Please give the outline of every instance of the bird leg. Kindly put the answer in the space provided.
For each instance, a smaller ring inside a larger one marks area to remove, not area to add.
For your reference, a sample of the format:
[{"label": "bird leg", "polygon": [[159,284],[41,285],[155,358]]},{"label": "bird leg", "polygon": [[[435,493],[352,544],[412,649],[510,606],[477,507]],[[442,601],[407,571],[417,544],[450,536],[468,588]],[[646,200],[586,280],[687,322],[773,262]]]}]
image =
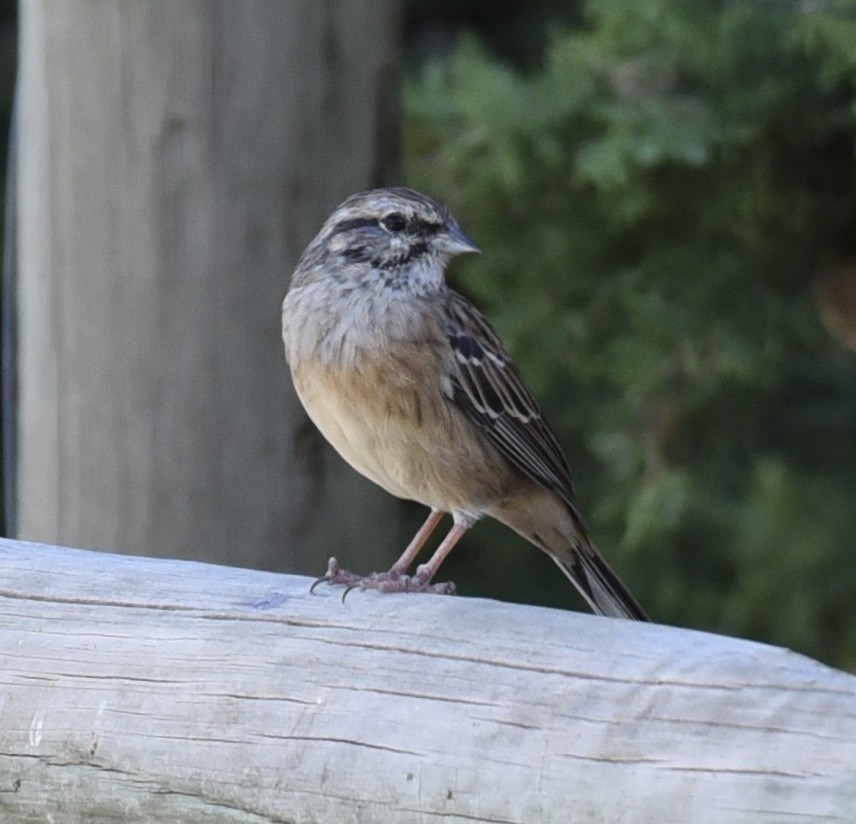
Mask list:
[{"label": "bird leg", "polygon": [[[418,567],[415,574],[410,580],[411,588],[415,588],[419,591],[425,591],[423,588],[429,585],[432,579],[445,559],[470,527],[466,525],[455,523],[429,560]],[[443,591],[444,594],[452,594],[454,590],[454,583],[434,584],[433,587],[452,587],[447,591]]]},{"label": "bird leg", "polygon": [[383,592],[417,592],[439,594],[455,594],[455,586],[453,582],[431,584],[432,579],[445,559],[470,526],[455,524],[438,547],[428,562],[419,566],[413,576],[392,572],[373,575],[350,584],[343,595],[343,600],[352,589],[376,589]]},{"label": "bird leg", "polygon": [[[414,591],[448,594],[454,593],[454,584],[449,583],[430,585],[430,581],[451,546],[436,563],[433,562],[448,539],[448,535],[428,563],[417,568],[417,574],[411,577],[406,574],[408,569],[443,517],[443,512],[432,509],[423,525],[418,531],[400,557],[387,572],[362,576],[340,569],[336,558],[329,558],[327,573],[312,584],[311,593],[320,582],[343,585],[347,587],[343,597],[343,601],[352,588],[373,589],[385,592]],[[434,563],[432,572],[426,577],[420,574],[422,569]]]},{"label": "bird leg", "polygon": [[422,525],[400,557],[393,565],[387,574],[400,576],[406,574],[410,566],[444,516],[443,512],[432,509],[423,525]]}]

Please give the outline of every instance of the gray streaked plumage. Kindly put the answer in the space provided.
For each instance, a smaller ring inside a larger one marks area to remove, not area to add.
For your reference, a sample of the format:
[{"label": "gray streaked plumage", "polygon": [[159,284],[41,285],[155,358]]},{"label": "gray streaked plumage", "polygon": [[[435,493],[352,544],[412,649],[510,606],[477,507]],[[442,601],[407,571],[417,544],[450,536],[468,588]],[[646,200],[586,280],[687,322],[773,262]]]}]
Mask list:
[{"label": "gray streaked plumage", "polygon": [[[425,195],[403,187],[358,193],[343,201],[307,248],[296,269],[283,305],[283,338],[296,389],[310,417],[335,448],[356,469],[395,496],[419,501],[433,510],[425,527],[390,572],[362,578],[340,570],[332,560],[329,581],[386,590],[417,589],[440,591],[429,583],[446,554],[469,527],[483,516],[496,518],[548,553],[572,581],[596,613],[645,620],[647,616],[592,543],[577,506],[566,457],[499,338],[481,312],[445,284],[445,269],[452,256],[479,250],[463,233],[447,208]],[[405,571],[444,511],[452,514],[455,526],[434,557],[410,578]]]}]

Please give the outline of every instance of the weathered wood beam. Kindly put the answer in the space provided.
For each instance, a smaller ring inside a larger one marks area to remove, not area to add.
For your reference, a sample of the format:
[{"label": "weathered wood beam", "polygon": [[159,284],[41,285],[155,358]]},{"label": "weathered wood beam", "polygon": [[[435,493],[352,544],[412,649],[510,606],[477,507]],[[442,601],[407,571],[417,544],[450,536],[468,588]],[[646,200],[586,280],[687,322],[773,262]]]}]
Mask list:
[{"label": "weathered wood beam", "polygon": [[461,597],[352,593],[343,606],[340,592],[321,586],[312,597],[305,578],[185,562],[147,559],[0,540],[0,819],[4,822],[390,822],[627,822],[724,824],[856,821],[856,678],[780,648],[692,631]]}]

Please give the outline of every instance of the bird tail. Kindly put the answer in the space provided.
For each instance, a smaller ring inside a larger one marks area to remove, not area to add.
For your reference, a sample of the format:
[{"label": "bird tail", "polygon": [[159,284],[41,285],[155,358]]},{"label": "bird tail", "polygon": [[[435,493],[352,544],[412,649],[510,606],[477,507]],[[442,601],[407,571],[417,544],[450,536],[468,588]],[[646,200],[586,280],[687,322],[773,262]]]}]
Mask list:
[{"label": "bird tail", "polygon": [[650,620],[642,607],[610,567],[601,553],[593,544],[586,541],[580,544],[576,542],[570,554],[573,561],[569,562],[551,553],[551,557],[576,587],[595,613],[601,615],[643,621]]},{"label": "bird tail", "polygon": [[536,487],[533,481],[529,494],[519,494],[516,499],[506,500],[486,513],[505,524],[549,555],[575,586],[596,614],[642,621],[650,620],[638,602],[613,571],[601,553],[591,541],[583,521],[569,496],[561,497],[551,491]]}]

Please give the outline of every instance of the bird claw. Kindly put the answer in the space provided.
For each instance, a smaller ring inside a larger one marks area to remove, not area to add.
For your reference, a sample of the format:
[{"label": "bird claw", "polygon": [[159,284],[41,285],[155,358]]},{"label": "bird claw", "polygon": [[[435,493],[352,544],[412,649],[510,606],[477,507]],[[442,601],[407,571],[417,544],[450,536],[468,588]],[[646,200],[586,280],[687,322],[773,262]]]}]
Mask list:
[{"label": "bird claw", "polygon": [[376,573],[366,576],[360,576],[340,568],[336,559],[330,557],[326,574],[315,580],[310,588],[310,595],[321,582],[333,585],[342,585],[346,587],[342,597],[342,603],[353,589],[364,591],[371,589],[386,593],[402,592],[450,595],[455,594],[456,588],[454,582],[447,582],[432,584],[427,576],[420,576],[419,572],[412,576],[402,574],[393,570],[381,573]]},{"label": "bird claw", "polygon": [[332,585],[344,585],[350,588],[359,584],[361,577],[353,573],[341,569],[336,558],[332,556],[328,562],[327,570],[325,574],[314,581],[309,590],[310,594],[313,594],[316,587],[320,584],[325,582]]}]

